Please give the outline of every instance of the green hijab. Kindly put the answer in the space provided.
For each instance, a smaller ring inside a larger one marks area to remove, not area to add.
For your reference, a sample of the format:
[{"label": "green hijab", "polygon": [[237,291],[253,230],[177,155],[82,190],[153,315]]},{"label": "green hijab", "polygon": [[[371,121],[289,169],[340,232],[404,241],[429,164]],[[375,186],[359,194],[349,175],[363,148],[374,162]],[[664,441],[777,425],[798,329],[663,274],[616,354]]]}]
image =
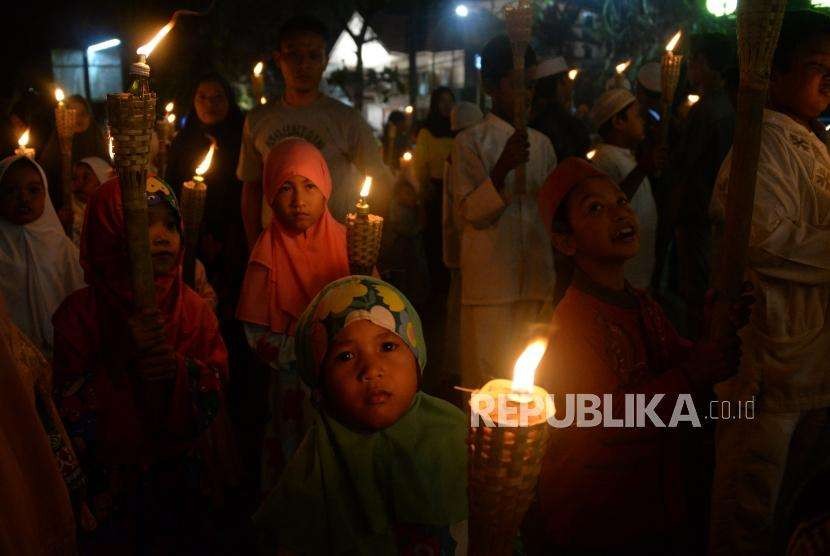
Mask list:
[{"label": "green hijab", "polygon": [[[408,412],[390,427],[371,433],[356,431],[339,422],[321,408],[298,450],[286,468],[280,481],[254,518],[265,549],[272,554],[279,545],[298,554],[393,554],[398,552],[392,528],[397,524],[448,526],[467,519],[467,484],[466,421],[462,411],[446,402],[418,391]],[[409,301],[394,287],[380,280],[365,276],[351,276],[331,283],[318,294],[300,318],[295,338],[298,363],[303,379],[313,388],[317,387],[321,364],[327,348],[338,332],[356,320],[368,320],[397,334],[413,352],[422,371],[426,362],[426,351],[419,317]]]}]

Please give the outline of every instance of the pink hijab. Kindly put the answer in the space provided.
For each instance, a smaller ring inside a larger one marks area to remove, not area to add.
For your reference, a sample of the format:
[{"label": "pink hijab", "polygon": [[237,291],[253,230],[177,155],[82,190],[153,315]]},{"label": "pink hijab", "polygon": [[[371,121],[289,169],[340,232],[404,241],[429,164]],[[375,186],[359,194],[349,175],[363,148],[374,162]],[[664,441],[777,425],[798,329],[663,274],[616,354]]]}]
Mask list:
[{"label": "pink hijab", "polygon": [[[347,253],[346,231],[344,226],[335,220],[327,208],[319,220],[305,232],[297,232],[284,227],[277,216],[273,218],[269,228],[263,231],[251,253],[237,309],[237,319],[268,327],[276,333],[293,334],[297,319],[308,304],[321,289],[334,280],[350,275]],[[332,191],[332,182],[326,162],[320,151],[307,141],[295,137],[280,142],[271,149],[265,160],[263,182],[266,202],[272,207],[279,187],[291,176],[300,175],[313,182],[328,202]]]}]

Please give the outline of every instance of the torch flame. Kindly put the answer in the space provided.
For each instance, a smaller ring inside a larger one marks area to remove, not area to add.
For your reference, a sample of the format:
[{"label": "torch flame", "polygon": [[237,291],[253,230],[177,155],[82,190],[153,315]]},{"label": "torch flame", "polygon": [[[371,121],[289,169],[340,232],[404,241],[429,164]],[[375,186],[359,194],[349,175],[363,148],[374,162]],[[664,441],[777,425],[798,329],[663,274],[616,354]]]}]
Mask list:
[{"label": "torch flame", "polygon": [[170,113],[174,110],[175,104],[174,106],[174,102],[170,101],[172,102],[168,102],[165,107],[165,112],[169,114]]},{"label": "torch flame", "polygon": [[55,89],[55,97],[56,101],[60,103],[64,101],[65,97],[64,91],[60,88],[59,87]]},{"label": "torch flame", "polygon": [[666,45],[665,50],[668,52],[672,52],[677,45],[682,35],[682,31],[679,30]]},{"label": "torch flame", "polygon": [[114,160],[114,148],[113,137],[109,135],[108,146],[108,152],[110,160]]},{"label": "torch flame", "polygon": [[528,394],[533,393],[535,372],[545,353],[548,345],[547,338],[537,338],[528,345],[519,357],[516,362],[513,373],[512,389],[514,393],[519,393]]},{"label": "torch flame", "polygon": [[368,197],[371,189],[372,183],[372,176],[366,176],[360,191],[360,198],[364,198]]},{"label": "torch flame", "polygon": [[586,158],[589,160],[593,159],[596,154],[596,149],[593,149],[586,153]]},{"label": "torch flame", "polygon": [[267,98],[264,96],[263,95],[260,99],[260,104],[263,105],[267,104]]},{"label": "torch flame", "polygon": [[195,174],[198,176],[203,176],[207,172],[210,167],[214,152],[215,147],[212,143],[206,155],[202,161],[199,165],[195,170]]},{"label": "torch flame", "polygon": [[21,148],[25,148],[28,144],[30,139],[30,130],[27,128],[23,133],[18,140],[18,144]]},{"label": "torch flame", "polygon": [[626,71],[626,70],[630,65],[632,60],[628,60],[619,64],[615,67],[617,74],[621,74]]},{"label": "torch flame", "polygon": [[699,101],[700,100],[700,96],[696,94],[690,94],[687,96],[687,100],[689,104],[689,105],[693,105]]},{"label": "torch flame", "polygon": [[404,112],[409,115],[409,114],[413,114],[414,110],[413,106],[409,105],[405,107]]},{"label": "torch flame", "polygon": [[407,162],[412,160],[413,159],[413,155],[409,150],[402,155],[402,159]]},{"label": "torch flame", "polygon": [[579,72],[579,70],[575,68],[576,69],[572,69],[568,72],[568,76],[571,81],[575,80]]},{"label": "torch flame", "polygon": [[176,119],[176,115],[173,113],[169,113],[166,118],[167,122],[172,125],[173,124],[175,123]]},{"label": "torch flame", "polygon": [[137,54],[149,57],[152,52],[162,39],[171,31],[174,26],[174,21],[170,21],[158,31],[151,41],[143,45],[137,49]]},{"label": "torch flame", "polygon": [[254,76],[255,76],[259,77],[262,73],[264,68],[264,64],[262,61],[258,61],[254,67],[253,72]]}]

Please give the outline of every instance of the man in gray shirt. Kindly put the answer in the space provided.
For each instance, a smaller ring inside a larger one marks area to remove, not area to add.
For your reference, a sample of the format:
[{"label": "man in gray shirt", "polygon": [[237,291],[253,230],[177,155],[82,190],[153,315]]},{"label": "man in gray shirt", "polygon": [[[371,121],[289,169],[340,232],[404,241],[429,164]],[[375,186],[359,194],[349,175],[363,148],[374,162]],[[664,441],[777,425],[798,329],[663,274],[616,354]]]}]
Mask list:
[{"label": "man in gray shirt", "polygon": [[249,246],[253,246],[262,230],[269,225],[272,216],[270,208],[263,200],[263,161],[271,148],[282,139],[295,136],[305,139],[321,150],[328,164],[333,183],[333,191],[328,203],[330,212],[339,220],[345,220],[345,215],[353,209],[364,175],[372,175],[375,186],[371,196],[373,212],[383,209],[393,178],[383,163],[380,146],[371,129],[356,110],[320,92],[319,85],[327,63],[328,29],[319,21],[309,16],[297,16],[285,23],[279,33],[277,48],[272,55],[285,80],[285,92],[281,99],[256,108],[248,114],[244,126],[237,176],[243,183],[242,214]]}]

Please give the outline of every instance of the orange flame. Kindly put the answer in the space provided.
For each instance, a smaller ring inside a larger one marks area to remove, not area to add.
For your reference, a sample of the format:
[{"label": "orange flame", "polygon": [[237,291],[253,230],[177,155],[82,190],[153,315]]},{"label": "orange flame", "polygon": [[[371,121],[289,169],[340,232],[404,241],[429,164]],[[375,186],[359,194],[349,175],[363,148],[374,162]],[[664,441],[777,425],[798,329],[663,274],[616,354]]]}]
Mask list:
[{"label": "orange flame", "polygon": [[672,52],[677,45],[682,35],[682,31],[679,30],[666,45],[665,50],[668,52]]},{"label": "orange flame", "polygon": [[25,148],[28,144],[30,139],[30,130],[27,128],[23,133],[18,140],[18,144],[21,148]]},{"label": "orange flame", "polygon": [[548,343],[547,338],[537,338],[528,345],[517,360],[515,364],[513,374],[512,389],[514,393],[528,394],[532,393],[534,389],[534,383],[535,373],[547,349]]},{"label": "orange flame", "polygon": [[62,103],[64,101],[65,97],[64,91],[59,87],[55,89],[55,98],[58,103]]},{"label": "orange flame", "polygon": [[617,74],[621,74],[627,70],[631,63],[631,59],[616,65],[615,69],[616,69]]},{"label": "orange flame", "polygon": [[206,155],[202,161],[198,166],[195,171],[196,176],[202,177],[209,169],[212,161],[215,147],[212,143]]},{"label": "orange flame", "polygon": [[159,43],[174,27],[174,21],[171,20],[163,27],[157,33],[152,40],[137,49],[137,54],[149,57],[152,52]]},{"label": "orange flame", "polygon": [[371,189],[372,183],[372,176],[366,176],[360,192],[360,198],[364,198],[368,197]]},{"label": "orange flame", "polygon": [[259,77],[262,73],[264,68],[264,64],[262,61],[258,61],[254,67],[253,72],[254,76],[255,76]]}]

